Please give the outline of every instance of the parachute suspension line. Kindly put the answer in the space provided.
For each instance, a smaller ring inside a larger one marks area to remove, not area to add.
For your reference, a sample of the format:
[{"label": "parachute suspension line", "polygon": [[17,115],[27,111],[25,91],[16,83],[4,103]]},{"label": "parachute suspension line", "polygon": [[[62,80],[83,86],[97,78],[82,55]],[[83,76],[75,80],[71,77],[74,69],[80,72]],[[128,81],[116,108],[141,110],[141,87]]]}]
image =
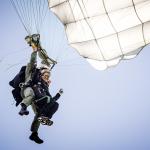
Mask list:
[{"label": "parachute suspension line", "polygon": [[[40,12],[39,17],[41,18],[39,24],[39,28],[43,29],[42,28],[42,26],[48,11],[49,10],[47,0],[43,0],[39,2],[41,2],[41,6],[43,6],[38,8],[40,8],[39,11]],[[43,3],[42,4],[42,2],[43,2]]]},{"label": "parachute suspension line", "polygon": [[15,0],[17,5],[18,5],[17,9],[20,10],[20,15],[23,19],[24,20],[24,24],[26,24],[26,29],[27,27],[30,34],[31,34],[32,28],[31,30],[30,23],[28,20],[28,16],[27,13],[28,15],[28,10],[25,4],[26,3],[25,0]]},{"label": "parachute suspension line", "polygon": [[[32,29],[30,30],[34,31],[34,26],[36,25],[34,25],[33,12],[32,0],[30,0],[29,7],[28,6],[28,11],[30,14],[29,13],[30,18],[30,22],[31,26]],[[34,16],[35,18],[37,17],[35,16]],[[30,10],[30,11],[29,12],[29,10]],[[32,11],[31,12],[31,10],[32,10]],[[32,34],[33,34],[33,33],[32,32]]]},{"label": "parachute suspension line", "polygon": [[34,24],[36,28],[36,32],[39,33],[42,31],[40,30],[42,26],[46,15],[48,11],[48,5],[45,4],[47,4],[46,0],[34,0],[36,2],[32,2],[34,1],[32,0],[31,3],[32,9],[31,7],[32,13],[32,19],[34,22]]},{"label": "parachute suspension line", "polygon": [[40,21],[40,8],[41,6],[39,0],[35,0],[38,1],[36,3],[35,10],[37,13],[36,12],[37,16],[37,17],[35,21],[36,21],[37,34],[38,33],[40,33],[40,25],[39,27]]},{"label": "parachute suspension line", "polygon": [[[87,19],[80,4],[79,0],[77,0],[79,6],[84,17],[86,22],[90,29],[93,35],[95,42],[97,46],[100,51],[102,57],[107,67],[108,67],[108,65],[104,56],[99,45],[94,32],[91,27],[90,24],[89,24]],[[83,2],[83,1],[82,0],[82,2]],[[83,4],[84,6],[84,3]]]},{"label": "parachute suspension line", "polygon": [[40,7],[37,7],[37,11],[38,21],[39,22],[38,27],[38,32],[40,32],[40,27],[41,21],[40,23],[41,19],[39,19],[43,17],[39,14],[43,13],[40,11],[42,6],[41,5],[41,0],[37,0],[38,6]]},{"label": "parachute suspension line", "polygon": [[34,25],[36,29],[36,32],[39,33],[37,25],[37,22],[38,18],[35,13],[36,9],[35,11],[36,7],[34,5],[33,0],[29,0],[31,1],[31,7],[33,11],[31,12],[30,13],[34,16],[31,16],[36,18],[31,20],[35,21],[34,22]]},{"label": "parachute suspension line", "polygon": [[[60,40],[59,40],[57,45],[56,46],[57,50],[56,48],[57,52],[55,60],[58,61],[58,59],[61,55],[62,57],[62,53],[67,52],[65,47],[63,48],[62,45],[62,41],[64,37],[62,36]],[[60,47],[62,48],[60,49],[64,49],[66,50],[64,51],[59,52],[61,51],[57,49]],[[54,44],[54,41],[53,42]],[[54,47],[54,46],[53,45],[53,47]]]},{"label": "parachute suspension line", "polygon": [[[61,59],[62,58],[66,58],[68,54],[69,51],[65,50],[68,49],[64,47],[65,51],[61,51],[61,53],[59,50],[56,56],[56,59],[55,60],[59,63],[61,63],[65,61],[61,61]],[[74,14],[75,4],[76,6],[77,2],[76,0],[71,8],[71,5],[69,1],[68,2],[68,3],[72,13],[74,21],[76,22]],[[59,43],[54,47],[58,46],[57,47],[62,43],[63,38],[63,36],[61,40],[59,40]],[[69,60],[73,60],[73,59],[69,59]],[[60,58],[60,55],[62,57]],[[74,58],[76,60],[78,59]],[[79,58],[78,56],[77,58]],[[49,3],[49,2],[48,1],[48,3]],[[71,14],[70,13],[70,15],[71,15]],[[70,17],[70,16],[69,15],[69,17]]]},{"label": "parachute suspension line", "polygon": [[63,60],[60,60],[60,58],[57,62],[57,64],[61,64],[59,63],[63,64],[61,63],[66,63],[70,62],[68,63],[77,62],[78,59],[79,61],[80,57],[81,56],[78,56],[76,57]]},{"label": "parachute suspension line", "polygon": [[29,12],[27,8],[29,8],[29,1],[28,0],[26,1],[27,2],[23,1],[25,8],[24,6],[25,10],[24,9],[26,16],[28,24],[29,30],[30,28],[30,34],[32,30],[32,26]]},{"label": "parachute suspension line", "polygon": [[20,4],[20,8],[18,7],[20,11],[20,14],[22,14],[22,19],[23,17],[25,24],[26,22],[26,28],[28,26],[27,23],[27,18],[25,13],[24,6],[22,3],[25,2],[22,0],[23,2],[21,3],[20,2],[16,0],[17,5],[19,6],[19,2]]},{"label": "parachute suspension line", "polygon": [[12,0],[10,0],[10,1],[16,12],[23,26],[29,35],[30,33],[30,32],[26,26],[22,17],[19,11],[18,9],[17,11],[17,7],[14,1]]},{"label": "parachute suspension line", "polygon": [[8,66],[5,70],[5,72],[14,67],[21,64],[26,60],[28,59],[24,59],[18,62],[19,63],[11,64],[7,64]]},{"label": "parachute suspension line", "polygon": [[40,32],[40,24],[39,26],[40,22],[40,13],[41,3],[40,2],[42,1],[38,0],[37,1],[37,3],[39,7],[36,7],[37,11],[37,22],[39,22],[39,24],[37,24],[37,30],[39,34]]},{"label": "parachute suspension line", "polygon": [[30,36],[32,29],[32,25],[29,20],[31,19],[29,19],[30,17],[28,16],[32,16],[28,14],[30,13],[31,14],[29,11],[28,4],[27,6],[28,2],[29,1],[21,0],[13,0],[14,4],[16,5],[16,9],[17,9],[21,19],[22,19],[24,23],[26,28],[27,28],[29,32],[28,32]]},{"label": "parachute suspension line", "polygon": [[41,7],[39,3],[39,0],[35,0],[37,1],[36,4],[34,3],[31,4],[33,5],[35,9],[33,9],[33,13],[35,17],[36,15],[36,19],[34,19],[36,28],[37,31],[35,32],[40,33],[40,29],[39,25],[40,19],[40,13],[39,8]]},{"label": "parachute suspension line", "polygon": [[0,59],[0,62],[4,61],[5,59],[11,55],[24,52],[24,51],[28,49],[30,47],[26,47],[24,48],[23,48],[19,50],[14,51],[10,53],[8,53]]},{"label": "parachute suspension line", "polygon": [[57,68],[58,67],[66,67],[79,66],[79,67],[84,66],[89,66],[85,63],[80,63],[82,62],[77,63],[76,61],[74,64],[73,60],[77,61],[79,59],[72,59],[72,60],[71,64],[69,61],[69,64],[62,64],[66,62],[58,62]]},{"label": "parachute suspension line", "polygon": [[[32,34],[33,28],[33,24],[34,26],[32,16],[33,15],[31,11],[31,8],[33,11],[33,7],[31,5],[31,1],[33,0],[28,1],[30,0],[21,0],[24,2],[24,6],[26,17],[27,18],[29,19],[27,19],[28,25],[29,29],[30,27],[30,34],[31,32],[30,36]],[[25,6],[25,4],[26,4],[26,5]]]},{"label": "parachute suspension line", "polygon": [[33,9],[31,7],[31,1],[32,0],[28,1],[27,5],[28,3],[26,10],[27,8],[27,14],[28,14],[29,18],[29,23],[31,31],[33,31],[33,25],[32,21],[33,23],[32,18],[32,13],[29,11],[28,10],[29,10]]},{"label": "parachute suspension line", "polygon": [[46,15],[48,11],[48,7],[47,0],[10,0],[10,1],[16,12],[22,24],[29,35],[35,34],[39,34],[40,33],[40,29],[44,21]]},{"label": "parachute suspension line", "polygon": [[[56,44],[54,49],[54,41],[56,38],[54,36],[56,36],[56,34],[53,35],[54,39],[53,37],[52,40],[52,45],[51,43],[52,49],[53,49],[57,50],[58,53],[54,56],[56,56],[55,59],[57,62],[57,63],[61,63],[62,62],[60,56],[66,56],[68,54],[68,50],[67,52],[66,49],[64,46],[62,47],[61,48],[62,51],[60,53],[60,49],[58,52],[57,48],[58,49],[63,40],[63,35],[62,37],[59,41],[57,40],[57,44]],[[73,11],[73,9],[74,9],[77,2],[75,1],[74,5],[73,3],[73,8],[71,6],[69,1],[67,0],[69,3],[72,13],[74,20],[75,22],[75,17]],[[50,1],[47,0],[47,4],[50,4]],[[54,33],[58,30],[52,32],[54,32]],[[56,29],[55,27],[54,29]],[[64,49],[66,50],[63,50]]]},{"label": "parachute suspension line", "polygon": [[[66,51],[61,51],[61,52],[60,54],[58,50],[58,53],[56,57],[56,61],[60,61],[58,60],[59,56],[61,56],[65,57],[68,53],[67,52],[69,51],[64,50]],[[68,0],[69,6],[70,8],[75,22],[76,22],[75,19],[75,17],[73,11],[77,2],[76,3],[76,0],[74,4],[72,9],[70,2]],[[58,47],[61,43],[61,40],[60,39],[59,44],[57,44]],[[62,54],[63,52],[63,56]],[[48,3],[49,3],[49,2],[48,1]]]}]

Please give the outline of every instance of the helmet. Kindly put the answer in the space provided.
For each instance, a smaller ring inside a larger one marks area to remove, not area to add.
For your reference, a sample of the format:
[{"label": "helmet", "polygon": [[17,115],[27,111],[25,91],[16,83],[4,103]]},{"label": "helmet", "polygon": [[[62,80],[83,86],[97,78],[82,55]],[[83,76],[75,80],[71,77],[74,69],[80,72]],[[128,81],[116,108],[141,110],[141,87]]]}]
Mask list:
[{"label": "helmet", "polygon": [[44,73],[49,73],[50,75],[50,70],[49,69],[41,68],[40,70],[42,71],[40,71],[41,73],[42,76]]}]

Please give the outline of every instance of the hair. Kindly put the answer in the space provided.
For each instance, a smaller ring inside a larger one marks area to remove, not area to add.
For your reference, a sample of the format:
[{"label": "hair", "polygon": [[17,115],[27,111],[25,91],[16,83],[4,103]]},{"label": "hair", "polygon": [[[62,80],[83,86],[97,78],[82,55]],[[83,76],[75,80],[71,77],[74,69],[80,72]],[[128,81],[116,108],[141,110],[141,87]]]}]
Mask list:
[{"label": "hair", "polygon": [[43,75],[45,73],[49,73],[50,75],[50,70],[46,68],[41,68],[40,73],[41,71],[41,75]]}]

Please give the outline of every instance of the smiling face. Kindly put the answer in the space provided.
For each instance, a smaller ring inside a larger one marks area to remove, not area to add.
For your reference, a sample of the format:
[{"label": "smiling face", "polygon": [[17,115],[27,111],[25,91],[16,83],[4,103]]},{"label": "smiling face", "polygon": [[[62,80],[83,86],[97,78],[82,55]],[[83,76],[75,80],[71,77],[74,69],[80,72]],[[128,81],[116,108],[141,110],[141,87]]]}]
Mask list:
[{"label": "smiling face", "polygon": [[48,72],[44,72],[46,73],[43,73],[41,77],[43,81],[44,80],[46,83],[50,84],[51,82],[49,78],[50,78],[50,73]]}]

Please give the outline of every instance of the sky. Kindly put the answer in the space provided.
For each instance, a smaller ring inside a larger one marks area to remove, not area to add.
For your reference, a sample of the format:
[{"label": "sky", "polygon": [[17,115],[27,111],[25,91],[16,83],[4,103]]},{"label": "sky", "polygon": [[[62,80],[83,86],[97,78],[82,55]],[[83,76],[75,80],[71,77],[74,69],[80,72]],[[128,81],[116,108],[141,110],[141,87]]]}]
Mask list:
[{"label": "sky", "polygon": [[13,98],[11,92],[12,88],[7,84],[16,74],[22,65],[24,65],[29,61],[31,50],[25,42],[24,38],[27,34],[22,25],[16,13],[11,5],[9,0],[0,0],[0,43],[1,47],[0,54],[0,95],[1,99],[0,112],[1,116],[0,127],[0,150],[25,150],[29,149],[36,150],[50,149],[55,150],[150,150],[150,91],[149,93],[150,86],[150,61],[149,57],[150,53],[150,47],[148,46],[134,59],[126,61],[123,61],[115,67],[104,71],[98,71],[93,68],[83,59],[68,45],[63,26],[57,18],[50,12],[43,31],[42,41],[43,47],[47,50],[50,57],[57,59],[58,63],[53,69],[51,78],[52,82],[50,89],[51,94],[54,95],[60,88],[64,88],[64,93],[59,100],[59,109],[53,117],[54,125],[50,127],[44,126],[40,126],[39,135],[44,141],[44,143],[40,145],[36,144],[28,139],[30,133],[30,128],[34,115],[31,108],[29,107],[30,115],[21,117],[18,114],[20,107],[15,107]]}]

